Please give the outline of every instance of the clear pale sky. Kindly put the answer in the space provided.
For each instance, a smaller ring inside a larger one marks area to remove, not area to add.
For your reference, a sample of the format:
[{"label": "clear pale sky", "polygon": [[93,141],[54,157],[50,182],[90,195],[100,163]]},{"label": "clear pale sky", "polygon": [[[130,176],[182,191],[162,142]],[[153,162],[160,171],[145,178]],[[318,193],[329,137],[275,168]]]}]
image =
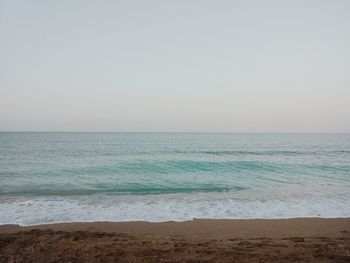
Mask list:
[{"label": "clear pale sky", "polygon": [[201,1],[132,0],[118,1],[34,1],[0,0],[0,130],[69,131],[190,131],[257,132],[350,132],[350,0],[255,1]]}]

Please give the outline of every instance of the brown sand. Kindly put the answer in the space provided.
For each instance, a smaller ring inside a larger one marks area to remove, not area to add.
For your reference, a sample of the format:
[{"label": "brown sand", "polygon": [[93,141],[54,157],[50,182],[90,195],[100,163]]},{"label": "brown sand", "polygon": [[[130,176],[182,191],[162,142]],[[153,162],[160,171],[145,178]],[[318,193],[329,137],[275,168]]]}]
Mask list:
[{"label": "brown sand", "polygon": [[6,225],[0,226],[0,262],[350,262],[350,219],[316,219],[255,220],[196,220],[179,223],[175,222],[154,223],[140,222],[113,223],[109,222],[81,223],[72,223],[21,227],[17,225]]}]

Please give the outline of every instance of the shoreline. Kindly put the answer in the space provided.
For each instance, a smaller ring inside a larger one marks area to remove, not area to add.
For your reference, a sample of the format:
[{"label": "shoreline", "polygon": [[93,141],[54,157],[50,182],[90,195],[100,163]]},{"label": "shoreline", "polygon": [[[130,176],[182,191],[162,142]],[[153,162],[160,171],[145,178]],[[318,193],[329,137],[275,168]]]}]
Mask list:
[{"label": "shoreline", "polygon": [[158,223],[144,222],[79,222],[28,226],[10,225],[0,225],[0,262],[193,262],[319,262],[350,262],[350,218],[295,218],[291,219],[200,219],[182,222],[162,222]]},{"label": "shoreline", "polygon": [[350,218],[316,218],[299,218],[277,219],[195,219],[181,222],[175,221],[156,222],[140,221],[113,222],[107,221],[81,222],[68,222],[48,224],[43,224],[23,226],[16,224],[10,224],[0,225],[0,233],[13,233],[21,231],[28,231],[36,229],[41,230],[68,231],[83,231],[111,233],[115,232],[135,235],[146,234],[151,234],[164,235],[175,234],[187,236],[199,235],[228,237],[233,235],[237,237],[252,237],[263,236],[280,237],[292,235],[303,235],[314,236],[322,233],[326,235],[336,236],[341,231],[350,231]]}]

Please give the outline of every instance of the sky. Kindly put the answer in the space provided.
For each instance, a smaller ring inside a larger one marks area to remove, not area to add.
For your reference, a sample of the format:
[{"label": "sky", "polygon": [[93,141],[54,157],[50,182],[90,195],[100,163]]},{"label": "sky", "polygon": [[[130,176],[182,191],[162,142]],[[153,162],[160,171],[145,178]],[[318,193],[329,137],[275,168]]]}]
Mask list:
[{"label": "sky", "polygon": [[170,1],[165,0],[85,1],[54,1],[0,0],[0,131],[116,131],[149,132],[153,131],[178,132],[321,132],[350,133],[350,1],[346,0],[241,1],[203,0]]}]

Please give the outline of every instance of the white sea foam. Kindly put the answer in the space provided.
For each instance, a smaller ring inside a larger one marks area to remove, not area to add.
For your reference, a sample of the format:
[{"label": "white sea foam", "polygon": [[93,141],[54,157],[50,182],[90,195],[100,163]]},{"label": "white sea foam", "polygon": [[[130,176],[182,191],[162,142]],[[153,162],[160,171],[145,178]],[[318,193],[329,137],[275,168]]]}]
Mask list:
[{"label": "white sea foam", "polygon": [[245,219],[250,218],[283,218],[306,217],[350,217],[350,192],[348,187],[323,187],[316,189],[309,189],[304,187],[293,189],[289,188],[276,190],[266,189],[262,192],[253,192],[235,193],[231,192],[223,193],[170,194],[164,195],[142,195],[110,196],[106,195],[80,196],[57,196],[46,197],[40,196],[0,197],[0,224],[15,224],[28,225],[48,223],[83,221],[150,221],[154,222],[165,221],[183,221],[195,218]]}]

